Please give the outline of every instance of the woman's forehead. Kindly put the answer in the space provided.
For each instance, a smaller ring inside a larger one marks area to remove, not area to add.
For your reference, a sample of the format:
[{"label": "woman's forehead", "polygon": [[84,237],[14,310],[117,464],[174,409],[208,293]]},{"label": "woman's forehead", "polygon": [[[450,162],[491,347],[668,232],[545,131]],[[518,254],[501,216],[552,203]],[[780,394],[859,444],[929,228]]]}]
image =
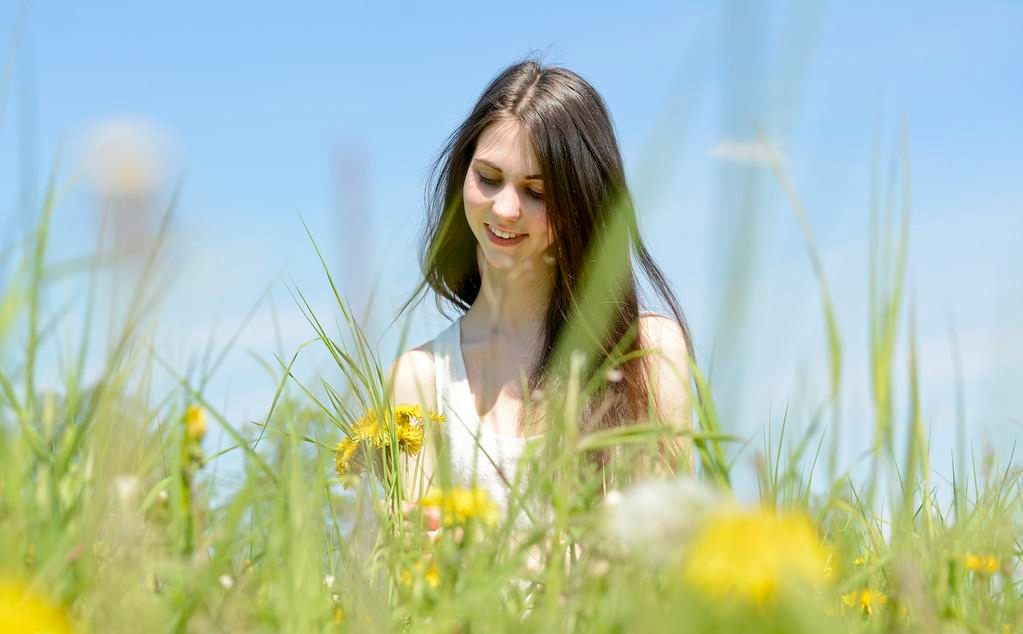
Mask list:
[{"label": "woman's forehead", "polygon": [[516,121],[498,121],[487,126],[481,133],[478,139],[474,158],[486,161],[507,174],[521,176],[541,174],[540,166],[525,128]]}]

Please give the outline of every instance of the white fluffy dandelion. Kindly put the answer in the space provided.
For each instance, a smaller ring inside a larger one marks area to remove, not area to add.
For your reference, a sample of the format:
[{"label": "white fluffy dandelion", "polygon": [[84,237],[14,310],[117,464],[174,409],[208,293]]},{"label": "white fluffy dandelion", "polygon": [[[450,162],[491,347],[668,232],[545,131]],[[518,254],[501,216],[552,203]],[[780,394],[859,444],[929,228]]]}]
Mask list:
[{"label": "white fluffy dandelion", "polygon": [[606,532],[610,541],[627,554],[654,563],[670,561],[678,552],[681,544],[690,538],[699,526],[707,511],[723,502],[722,497],[707,485],[689,475],[669,480],[647,480],[620,492],[611,490],[605,498],[606,514]]}]

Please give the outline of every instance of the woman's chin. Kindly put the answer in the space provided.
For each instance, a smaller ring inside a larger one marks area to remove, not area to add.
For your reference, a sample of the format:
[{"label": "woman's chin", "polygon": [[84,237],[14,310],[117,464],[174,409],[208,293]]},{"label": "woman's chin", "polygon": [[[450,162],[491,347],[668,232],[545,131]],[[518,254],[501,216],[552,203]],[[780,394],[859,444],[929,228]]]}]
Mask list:
[{"label": "woman's chin", "polygon": [[494,269],[499,270],[510,270],[514,268],[518,260],[507,254],[489,250],[485,250],[484,256],[489,266]]}]

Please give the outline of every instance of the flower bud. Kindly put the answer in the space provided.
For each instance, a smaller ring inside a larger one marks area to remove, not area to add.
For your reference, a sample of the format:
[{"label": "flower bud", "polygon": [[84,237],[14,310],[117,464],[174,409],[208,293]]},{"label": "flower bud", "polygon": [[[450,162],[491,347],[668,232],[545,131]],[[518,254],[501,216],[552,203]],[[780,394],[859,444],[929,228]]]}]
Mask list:
[{"label": "flower bud", "polygon": [[186,437],[189,441],[200,442],[206,434],[206,428],[205,413],[199,406],[191,405],[186,408],[185,419]]}]

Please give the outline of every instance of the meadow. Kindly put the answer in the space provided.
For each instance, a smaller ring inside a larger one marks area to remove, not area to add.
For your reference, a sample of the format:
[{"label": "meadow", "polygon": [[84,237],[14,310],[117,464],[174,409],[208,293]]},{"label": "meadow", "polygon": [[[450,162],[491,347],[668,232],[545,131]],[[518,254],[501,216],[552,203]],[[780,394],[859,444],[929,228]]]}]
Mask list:
[{"label": "meadow", "polygon": [[[102,267],[98,255],[82,272],[84,303],[55,305],[50,290],[63,274],[51,264],[50,228],[58,211],[60,185],[53,176],[34,230],[5,254],[5,273],[0,300],[0,544],[0,630],[5,632],[424,631],[542,631],[1009,632],[1023,621],[1018,583],[1020,471],[989,458],[956,463],[951,501],[935,496],[928,463],[931,450],[920,412],[913,317],[904,306],[903,270],[909,234],[897,195],[875,197],[870,273],[873,445],[869,478],[856,482],[849,473],[824,476],[816,465],[829,448],[841,400],[842,343],[829,326],[830,394],[808,421],[788,421],[758,454],[759,504],[737,502],[729,493],[737,439],[715,413],[713,387],[693,364],[694,431],[686,432],[650,421],[614,430],[582,433],[578,411],[612,368],[584,376],[582,359],[571,342],[562,347],[563,379],[543,445],[523,464],[508,511],[503,514],[483,492],[451,486],[442,466],[436,487],[409,508],[401,467],[438,439],[443,420],[390,400],[381,352],[372,347],[322,258],[324,278],[336,296],[336,314],[316,315],[296,285],[293,295],[309,321],[311,346],[321,346],[337,366],[312,386],[290,372],[302,351],[267,362],[279,382],[263,421],[254,427],[227,420],[204,395],[204,376],[170,367],[153,349],[151,338],[159,240],[141,262],[131,291],[112,321],[98,379],[85,381],[84,361],[98,344],[87,336]],[[775,165],[805,232],[807,254],[820,282],[822,320],[834,324],[830,291],[796,193]],[[695,453],[698,477],[683,476],[685,455],[655,471],[637,467],[672,438]],[[221,491],[207,473],[228,454],[241,456],[243,483]],[[583,306],[594,316],[614,272],[599,269],[599,259]],[[41,386],[36,374],[46,351],[57,350],[60,384]],[[235,439],[230,448],[211,455],[203,441],[214,424]],[[176,389],[154,394],[152,378],[159,371],[175,377]],[[595,450],[609,457],[602,471],[589,468]],[[898,348],[908,347],[908,368],[893,364]],[[440,530],[424,531],[424,516],[440,516]],[[895,375],[906,372],[908,393],[895,392]],[[896,420],[896,400],[908,402],[908,420]]]},{"label": "meadow", "polygon": [[[601,309],[617,275],[607,255],[624,249],[627,232],[613,227],[597,247],[580,303],[585,326],[570,326],[553,364],[558,377],[546,395],[549,427],[521,465],[507,510],[481,491],[453,484],[441,442],[445,419],[392,399],[386,377],[393,352],[377,349],[318,248],[316,227],[306,226],[309,248],[322,264],[322,277],[288,286],[308,325],[309,341],[283,357],[269,351],[251,363],[276,381],[259,421],[232,420],[207,391],[211,373],[235,343],[230,335],[204,353],[209,364],[180,368],[165,360],[154,343],[168,226],[173,222],[177,191],[167,199],[151,244],[128,260],[110,257],[108,226],[90,256],[68,260],[51,238],[72,173],[56,161],[29,232],[4,238],[0,255],[0,633],[131,632],[624,632],[1023,632],[1020,570],[1021,473],[1017,466],[955,447],[932,447],[922,413],[915,320],[905,282],[910,200],[907,150],[898,154],[894,175],[884,179],[874,165],[869,262],[858,263],[869,277],[869,345],[870,419],[842,421],[846,345],[839,335],[833,292],[798,192],[777,157],[771,167],[803,235],[807,264],[816,276],[826,337],[825,397],[768,432],[764,447],[752,447],[715,408],[715,387],[698,364],[691,364],[694,425],[688,431],[652,418],[618,429],[594,431],[580,418],[584,403],[615,377],[614,361],[595,368],[580,333],[607,318]],[[839,428],[852,423],[873,437],[864,469],[838,463]],[[736,461],[755,453],[757,501],[733,496]],[[437,447],[441,459],[434,485],[412,495],[422,454]],[[950,495],[939,495],[930,460],[951,450],[955,457]],[[314,380],[300,379],[294,365],[314,348],[332,363]],[[305,294],[313,283],[328,286],[336,303],[327,314],[313,309]],[[240,482],[229,486],[210,474],[228,459],[240,468]],[[213,428],[232,439],[228,448],[211,450]],[[114,276],[121,290],[115,302],[103,288]]]}]

